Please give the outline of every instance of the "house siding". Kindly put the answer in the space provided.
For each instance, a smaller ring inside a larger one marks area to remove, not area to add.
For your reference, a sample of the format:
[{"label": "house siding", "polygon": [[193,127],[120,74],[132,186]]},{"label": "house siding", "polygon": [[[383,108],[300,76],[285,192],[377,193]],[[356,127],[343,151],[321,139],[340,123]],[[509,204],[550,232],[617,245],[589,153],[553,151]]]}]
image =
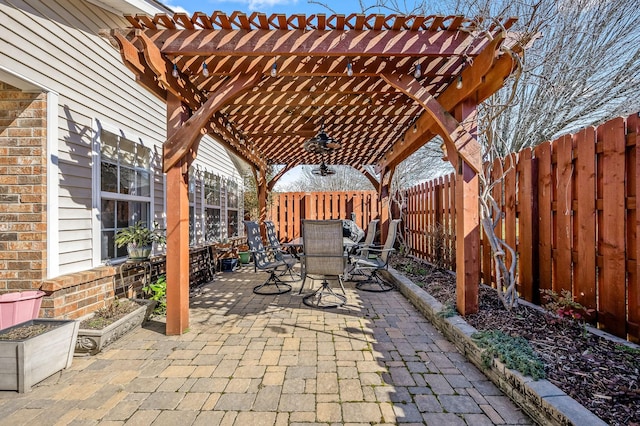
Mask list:
[{"label": "house siding", "polygon": [[[0,0],[0,16],[4,25],[0,28],[0,54],[3,58],[3,66],[59,94],[58,146],[59,188],[58,206],[59,274],[65,274],[84,270],[97,266],[99,246],[93,246],[92,237],[96,230],[96,219],[93,209],[95,187],[92,182],[93,143],[97,135],[95,123],[103,123],[138,136],[144,145],[152,148],[158,155],[155,163],[153,215],[161,224],[164,220],[164,179],[160,166],[161,147],[166,135],[166,105],[137,83],[132,73],[123,65],[118,52],[104,39],[97,35],[99,30],[115,27],[125,27],[129,24],[124,18],[99,8],[89,2],[76,0],[58,1],[12,1]],[[206,137],[200,145],[200,153],[195,165],[225,176],[239,176],[225,149]]]},{"label": "house siding", "polygon": [[[47,292],[41,316],[74,318],[87,312],[86,305],[95,308],[106,303],[113,294],[113,290],[95,303],[83,300],[84,295],[91,297],[114,284],[113,267],[103,266],[100,260],[100,228],[97,202],[99,195],[95,179],[95,151],[101,125],[118,129],[152,150],[155,155],[153,163],[153,218],[164,225],[166,201],[165,180],[161,167],[162,144],[166,138],[166,104],[138,84],[132,72],[124,66],[117,50],[97,34],[99,30],[117,27],[127,27],[128,23],[123,17],[82,0],[0,0],[0,91],[7,97],[19,98],[30,104],[14,107],[0,96],[0,161],[15,161],[15,133],[24,132],[22,142],[34,155],[20,155],[21,161],[28,161],[20,170],[0,164],[4,172],[0,177],[0,248],[0,292],[42,287]],[[199,145],[199,154],[193,166],[228,177],[240,177],[233,162],[222,146],[206,136]],[[48,105],[57,115],[57,130],[55,152],[47,153],[46,108],[36,117],[23,116],[46,106],[47,92],[56,93],[57,105]],[[42,92],[21,91],[3,81],[3,74],[42,88]],[[57,173],[56,197],[47,204],[47,173]],[[57,241],[51,252],[47,252],[47,241]],[[57,219],[47,229],[47,214]],[[84,308],[67,306],[72,299]],[[15,116],[21,114],[21,122],[17,123]]]}]

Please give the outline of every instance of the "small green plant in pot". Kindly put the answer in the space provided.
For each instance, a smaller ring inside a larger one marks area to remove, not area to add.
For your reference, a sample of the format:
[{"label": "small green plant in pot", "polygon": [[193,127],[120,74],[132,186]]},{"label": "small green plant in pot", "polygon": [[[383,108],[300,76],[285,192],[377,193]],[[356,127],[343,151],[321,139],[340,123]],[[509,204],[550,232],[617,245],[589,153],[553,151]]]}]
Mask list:
[{"label": "small green plant in pot", "polygon": [[147,259],[151,252],[153,243],[164,244],[166,241],[164,230],[159,229],[156,222],[153,223],[153,228],[148,228],[144,221],[139,221],[132,225],[118,231],[115,236],[115,241],[118,247],[126,246],[130,259]]}]

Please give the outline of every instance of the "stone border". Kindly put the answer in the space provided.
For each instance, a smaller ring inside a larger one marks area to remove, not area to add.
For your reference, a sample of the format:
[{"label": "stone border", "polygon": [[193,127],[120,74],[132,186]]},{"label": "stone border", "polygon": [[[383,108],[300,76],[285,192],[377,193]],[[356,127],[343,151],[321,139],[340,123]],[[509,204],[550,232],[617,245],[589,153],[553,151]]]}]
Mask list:
[{"label": "stone border", "polygon": [[443,335],[457,347],[466,358],[475,365],[498,387],[538,424],[551,425],[574,425],[578,426],[587,425],[594,426],[607,424],[546,379],[534,381],[530,376],[524,376],[518,372],[507,368],[496,358],[489,369],[482,366],[481,355],[482,350],[472,340],[471,335],[479,330],[470,325],[459,315],[446,318],[437,315],[443,309],[443,305],[432,296],[392,268],[384,274],[397,288]]}]

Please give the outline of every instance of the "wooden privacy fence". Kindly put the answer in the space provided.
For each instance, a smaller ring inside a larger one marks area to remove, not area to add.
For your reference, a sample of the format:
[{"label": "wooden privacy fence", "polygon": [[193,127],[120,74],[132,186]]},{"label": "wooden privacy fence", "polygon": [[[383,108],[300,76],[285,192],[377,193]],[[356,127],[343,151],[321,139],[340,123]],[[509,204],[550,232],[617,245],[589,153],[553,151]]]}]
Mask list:
[{"label": "wooden privacy fence", "polygon": [[272,193],[269,201],[267,217],[274,221],[278,237],[282,241],[288,241],[301,236],[301,219],[351,219],[351,214],[355,213],[355,222],[365,231],[369,221],[379,217],[377,191],[344,191],[342,192],[306,192]]},{"label": "wooden privacy fence", "polygon": [[[580,304],[596,310],[598,325],[618,336],[640,339],[640,272],[638,231],[640,227],[638,183],[640,179],[640,146],[638,113],[625,118],[614,119],[595,128],[588,128],[509,156],[502,161],[495,161],[490,173],[495,180],[504,174],[502,182],[494,187],[493,195],[503,211],[497,234],[516,250],[518,258],[518,292],[525,300],[540,303],[540,289],[570,290]],[[433,262],[444,252],[443,263],[455,269],[454,245],[455,233],[454,178],[449,176],[409,189],[406,193],[406,223],[407,241],[416,256]],[[482,280],[495,286],[488,242],[483,234],[481,253]],[[438,251],[439,237],[436,226],[440,226],[444,235],[444,251]]]}]

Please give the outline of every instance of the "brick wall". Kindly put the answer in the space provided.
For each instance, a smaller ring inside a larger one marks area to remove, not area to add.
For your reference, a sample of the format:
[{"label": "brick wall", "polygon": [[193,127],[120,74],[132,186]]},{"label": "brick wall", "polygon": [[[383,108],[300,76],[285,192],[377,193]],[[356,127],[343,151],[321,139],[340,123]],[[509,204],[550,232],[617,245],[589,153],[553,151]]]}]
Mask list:
[{"label": "brick wall", "polygon": [[0,81],[0,293],[39,288],[46,274],[46,93],[34,93],[24,92]]},{"label": "brick wall", "polygon": [[141,297],[141,288],[144,282],[152,278],[141,265],[125,269],[121,275],[119,266],[102,266],[86,271],[63,275],[50,280],[44,280],[40,288],[48,294],[43,300],[39,317],[45,318],[68,319],[77,319],[91,313],[100,308],[108,305],[113,301],[116,294],[120,297]]}]

